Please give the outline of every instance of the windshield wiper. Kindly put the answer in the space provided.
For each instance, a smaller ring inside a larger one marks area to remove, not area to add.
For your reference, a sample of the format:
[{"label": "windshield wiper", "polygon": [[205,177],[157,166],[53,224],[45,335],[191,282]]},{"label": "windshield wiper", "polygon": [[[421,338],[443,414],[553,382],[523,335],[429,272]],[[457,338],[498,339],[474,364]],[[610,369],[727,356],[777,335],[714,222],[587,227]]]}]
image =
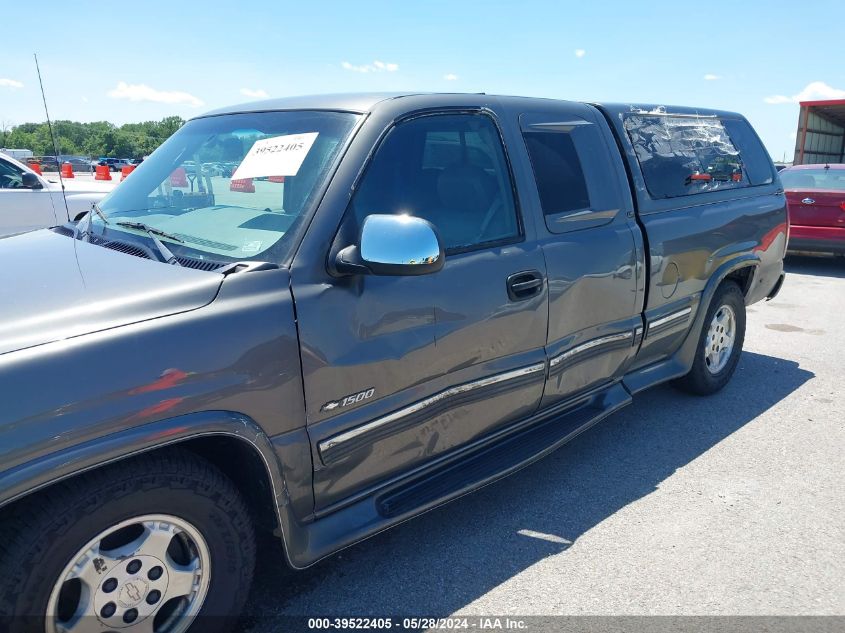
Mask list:
[{"label": "windshield wiper", "polygon": [[159,236],[181,243],[185,241],[176,236],[141,222],[125,221],[119,221],[116,225],[146,232],[150,237],[166,263],[181,266],[175,255],[156,237]]},{"label": "windshield wiper", "polygon": [[[92,203],[92,207],[91,211],[95,213],[103,220],[104,224],[110,224],[110,222],[101,210],[97,202]],[[89,213],[90,216],[90,210]]]},{"label": "windshield wiper", "polygon": [[[89,241],[88,237],[91,235],[91,219],[92,213],[95,213],[103,220],[104,224],[110,224],[110,222],[100,209],[97,203],[92,203],[92,206],[82,219],[77,223],[74,238],[75,239],[83,238],[83,241]],[[80,228],[84,225],[84,230]]]},{"label": "windshield wiper", "polygon": [[116,225],[143,231],[180,243],[184,243],[184,240],[177,236],[164,231],[141,222],[129,221],[120,221],[116,223]]}]

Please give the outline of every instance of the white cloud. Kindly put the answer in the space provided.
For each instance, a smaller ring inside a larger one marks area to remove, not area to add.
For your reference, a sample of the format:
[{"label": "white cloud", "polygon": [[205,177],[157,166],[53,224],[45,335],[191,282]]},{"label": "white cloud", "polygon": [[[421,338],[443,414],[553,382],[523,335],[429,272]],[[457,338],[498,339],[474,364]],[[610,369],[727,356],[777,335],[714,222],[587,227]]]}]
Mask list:
[{"label": "white cloud", "polygon": [[781,95],[776,95],[772,96],[766,97],[764,99],[765,103],[772,104],[793,103],[793,98]]},{"label": "white cloud", "polygon": [[0,87],[7,87],[13,90],[22,88],[24,85],[22,82],[15,80],[7,78],[0,78]]},{"label": "white cloud", "polygon": [[444,74],[443,79],[447,81],[454,81],[458,80],[458,76],[453,73],[449,73],[445,75]]},{"label": "white cloud", "polygon": [[577,58],[582,58],[586,55],[586,51],[583,49],[577,49],[573,52]]},{"label": "white cloud", "polygon": [[709,73],[704,75],[703,79],[709,81],[713,81],[721,79],[721,76],[715,74]]},{"label": "white cloud", "polygon": [[397,71],[399,67],[398,64],[392,63],[385,63],[378,60],[374,60],[373,64],[377,70],[385,70],[389,72],[393,72]]},{"label": "white cloud", "polygon": [[241,88],[240,93],[245,96],[252,98],[268,98],[269,96],[267,92],[263,89],[259,89]]},{"label": "white cloud", "polygon": [[82,95],[81,100],[84,103],[88,103],[89,101],[88,97],[87,96],[83,96]]},{"label": "white cloud", "polygon": [[354,72],[362,73],[379,72],[396,72],[399,68],[398,64],[394,63],[387,63],[377,60],[375,60],[372,64],[354,65],[345,60],[340,65],[345,69]]},{"label": "white cloud", "polygon": [[776,95],[765,97],[764,102],[771,104],[796,103],[803,101],[823,100],[834,99],[845,99],[845,90],[834,88],[823,82],[819,81],[815,81],[810,83],[799,93],[790,97],[782,95]]},{"label": "white cloud", "polygon": [[204,102],[195,96],[185,92],[179,91],[164,91],[158,90],[144,84],[129,84],[120,80],[115,88],[107,93],[109,97],[137,102],[144,101],[171,104],[185,104],[194,107],[204,106]]}]

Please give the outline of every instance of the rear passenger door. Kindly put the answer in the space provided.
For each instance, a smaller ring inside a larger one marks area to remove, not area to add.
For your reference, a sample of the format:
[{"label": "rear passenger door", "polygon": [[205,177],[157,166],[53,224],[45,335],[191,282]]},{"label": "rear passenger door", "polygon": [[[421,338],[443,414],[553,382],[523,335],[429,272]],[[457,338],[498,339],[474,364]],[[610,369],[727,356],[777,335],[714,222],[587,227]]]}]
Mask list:
[{"label": "rear passenger door", "polygon": [[538,230],[546,261],[549,286],[549,323],[547,349],[550,367],[542,406],[547,406],[621,377],[636,352],[642,330],[644,251],[640,234],[633,217],[633,208],[620,156],[604,122],[590,106],[563,103],[543,110],[522,112],[520,118],[522,136],[537,186],[537,202],[544,221]]}]

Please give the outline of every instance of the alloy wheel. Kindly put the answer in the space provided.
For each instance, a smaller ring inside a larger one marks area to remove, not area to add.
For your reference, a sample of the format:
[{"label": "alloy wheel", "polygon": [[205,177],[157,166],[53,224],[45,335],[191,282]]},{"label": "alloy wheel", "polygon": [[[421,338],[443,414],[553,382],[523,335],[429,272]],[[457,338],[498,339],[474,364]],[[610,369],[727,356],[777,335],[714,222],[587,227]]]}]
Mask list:
[{"label": "alloy wheel", "polygon": [[716,374],[723,370],[729,362],[736,338],[736,317],[732,308],[727,305],[722,305],[715,313],[710,323],[704,345],[705,365],[711,374]]},{"label": "alloy wheel", "polygon": [[208,546],[199,530],[183,519],[173,515],[142,515],[122,522],[102,531],[77,552],[57,579],[48,601],[46,617],[46,633],[82,633],[110,631],[132,633],[184,633],[202,606],[208,591],[210,576],[210,558]]}]

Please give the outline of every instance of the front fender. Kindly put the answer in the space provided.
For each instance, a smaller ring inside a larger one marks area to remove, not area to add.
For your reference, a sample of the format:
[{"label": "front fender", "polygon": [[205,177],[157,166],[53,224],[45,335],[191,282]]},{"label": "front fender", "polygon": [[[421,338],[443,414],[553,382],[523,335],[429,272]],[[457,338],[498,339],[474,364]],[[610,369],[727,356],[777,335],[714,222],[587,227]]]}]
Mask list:
[{"label": "front fender", "polygon": [[293,547],[302,548],[303,533],[294,512],[285,470],[277,457],[272,443],[256,422],[244,415],[229,411],[206,411],[162,420],[140,427],[128,429],[55,452],[0,473],[0,508],[57,482],[145,452],[195,439],[214,436],[228,436],[246,443],[260,457],[273,493],[272,508],[276,516],[288,563],[294,567],[290,554]]},{"label": "front fender", "polygon": [[231,434],[258,447],[277,485],[276,502],[304,517],[312,510],[310,455],[308,465],[298,464],[286,487],[277,455],[283,456],[286,438],[304,435],[305,414],[297,338],[287,270],[270,270],[230,275],[225,279],[212,303],[197,309],[30,347],[0,356],[0,505],[57,480],[138,451],[205,434]]},{"label": "front fender", "polygon": [[212,435],[225,435],[235,437],[250,444],[263,457],[268,474],[275,483],[274,490],[284,491],[283,476],[269,440],[257,424],[248,417],[229,411],[208,411],[165,419],[138,427],[130,428],[55,451],[0,472],[0,507],[56,482],[134,455],[190,439]]}]

